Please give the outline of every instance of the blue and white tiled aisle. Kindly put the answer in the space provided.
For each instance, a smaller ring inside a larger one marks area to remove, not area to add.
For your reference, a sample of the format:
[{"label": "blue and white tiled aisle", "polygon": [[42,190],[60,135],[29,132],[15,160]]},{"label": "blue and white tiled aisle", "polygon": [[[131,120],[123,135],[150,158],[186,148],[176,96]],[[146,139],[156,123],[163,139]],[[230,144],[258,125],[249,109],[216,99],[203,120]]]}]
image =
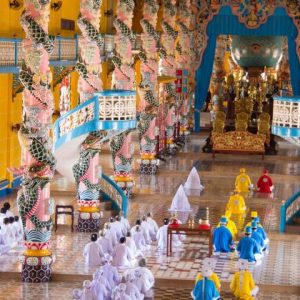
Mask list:
[{"label": "blue and white tiled aisle", "polygon": [[[273,199],[256,193],[246,199],[247,210],[246,221],[250,218],[250,210],[257,210],[270,236],[270,252],[264,259],[260,267],[255,267],[254,274],[257,283],[262,286],[272,285],[284,288],[289,287],[293,289],[284,295],[277,289],[269,293],[265,292],[260,293],[259,299],[300,299],[294,291],[295,287],[300,285],[300,236],[278,235],[279,209],[282,200],[287,198],[299,189],[300,175],[300,159],[298,150],[285,142],[280,142],[281,149],[278,156],[266,157],[264,162],[259,156],[218,155],[213,162],[211,155],[199,152],[204,141],[204,135],[194,135],[183,151],[160,166],[159,173],[155,176],[138,176],[137,167],[135,162],[135,179],[136,185],[134,198],[130,201],[129,210],[129,219],[131,223],[150,210],[160,226],[163,218],[171,215],[168,211],[172,198],[180,184],[184,182],[192,166],[196,167],[200,173],[202,182],[205,186],[205,191],[199,196],[194,196],[189,198],[193,211],[191,215],[195,217],[201,208],[210,207],[210,220],[213,225],[217,224],[219,218],[224,212],[229,195],[234,186],[234,180],[239,171],[239,167],[245,167],[254,184],[265,166],[269,169],[276,186]],[[5,272],[20,272],[20,266],[17,259],[18,251],[0,257],[0,299],[34,299],[33,295],[41,294],[39,299],[70,299],[70,292],[72,288],[79,287],[82,282],[75,279],[82,275],[91,275],[94,270],[85,267],[82,252],[84,245],[89,239],[89,235],[81,233],[71,233],[69,228],[61,226],[53,236],[52,247],[57,259],[53,267],[54,274],[59,276],[60,280],[64,280],[62,276],[74,276],[74,282],[53,282],[41,285],[31,285],[22,283],[17,280],[5,281]],[[178,279],[193,281],[201,268],[202,259],[207,256],[207,242],[197,238],[187,238],[182,248],[171,257],[157,251],[154,244],[146,254],[149,266],[157,279],[173,280]],[[74,186],[68,183],[62,178],[57,177],[56,181],[52,184],[53,195],[57,204],[76,204],[72,193]],[[232,254],[228,256],[219,256],[216,270],[224,284],[229,281],[236,268],[236,257]],[[158,283],[155,299],[175,299],[172,295],[177,295],[176,299],[187,299],[190,289],[162,289]],[[111,162],[108,151],[103,149],[101,163],[106,174],[111,174]],[[232,299],[231,294],[225,293],[222,299]],[[63,223],[70,222],[67,218],[62,217],[59,221]],[[14,298],[9,298],[12,290],[16,291]],[[15,196],[8,197],[14,206]],[[243,228],[243,220],[240,227]]]}]

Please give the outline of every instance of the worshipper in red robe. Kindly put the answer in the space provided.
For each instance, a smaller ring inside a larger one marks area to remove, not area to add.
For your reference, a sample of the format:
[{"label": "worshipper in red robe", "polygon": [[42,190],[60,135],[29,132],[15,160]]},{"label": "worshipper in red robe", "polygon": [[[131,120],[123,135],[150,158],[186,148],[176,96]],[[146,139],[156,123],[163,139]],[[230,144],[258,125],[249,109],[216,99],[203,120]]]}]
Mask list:
[{"label": "worshipper in red robe", "polygon": [[264,172],[263,173],[258,180],[257,184],[258,192],[265,193],[272,193],[273,187],[273,183],[271,178],[268,174],[268,170],[266,169],[262,171]]}]

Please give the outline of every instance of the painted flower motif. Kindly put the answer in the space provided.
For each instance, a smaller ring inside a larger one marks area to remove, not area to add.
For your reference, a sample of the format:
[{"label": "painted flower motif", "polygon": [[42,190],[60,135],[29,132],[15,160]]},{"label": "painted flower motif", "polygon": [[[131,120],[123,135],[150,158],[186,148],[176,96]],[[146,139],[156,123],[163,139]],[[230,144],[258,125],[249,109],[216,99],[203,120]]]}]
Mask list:
[{"label": "painted flower motif", "polygon": [[41,260],[41,264],[44,265],[50,265],[52,262],[52,257],[48,256],[44,256],[46,257],[42,257]]},{"label": "painted flower motif", "polygon": [[117,185],[121,187],[122,188],[124,188],[126,184],[124,183],[126,182],[117,182]]},{"label": "painted flower motif", "polygon": [[85,220],[90,219],[90,214],[89,213],[85,213],[81,212],[80,214],[80,218]]},{"label": "painted flower motif", "polygon": [[21,264],[24,264],[25,262],[25,256],[21,255],[23,256],[19,256],[19,260]]},{"label": "painted flower motif", "polygon": [[39,261],[37,257],[27,257],[26,263],[31,266],[37,266]]},{"label": "painted flower motif", "polygon": [[134,183],[130,181],[128,183],[127,181],[126,187],[129,188],[133,187]]},{"label": "painted flower motif", "polygon": [[99,214],[101,213],[96,212],[92,213],[92,219],[95,220],[100,219],[101,215]]}]

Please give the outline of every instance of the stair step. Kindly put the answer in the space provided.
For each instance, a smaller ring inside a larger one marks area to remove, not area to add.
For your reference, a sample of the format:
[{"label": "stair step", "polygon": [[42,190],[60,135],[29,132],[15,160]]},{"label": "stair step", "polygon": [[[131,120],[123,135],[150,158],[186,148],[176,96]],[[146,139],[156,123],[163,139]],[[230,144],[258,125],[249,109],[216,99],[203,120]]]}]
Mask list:
[{"label": "stair step", "polygon": [[293,224],[296,225],[300,225],[300,217],[296,216],[298,217],[294,217],[293,220]]},{"label": "stair step", "polygon": [[51,190],[51,196],[71,196],[75,198],[76,198],[76,193],[75,191],[65,190]]},{"label": "stair step", "polygon": [[104,223],[109,221],[110,217],[113,217],[117,215],[117,211],[113,210],[110,210],[106,211],[102,211],[103,215],[103,217],[101,219],[101,225],[105,224]]},{"label": "stair step", "polygon": [[111,202],[109,201],[105,201],[107,202],[100,202],[100,210],[105,211],[111,210]]},{"label": "stair step", "polygon": [[286,228],[285,233],[294,234],[300,234],[300,226],[298,225],[286,225]]}]

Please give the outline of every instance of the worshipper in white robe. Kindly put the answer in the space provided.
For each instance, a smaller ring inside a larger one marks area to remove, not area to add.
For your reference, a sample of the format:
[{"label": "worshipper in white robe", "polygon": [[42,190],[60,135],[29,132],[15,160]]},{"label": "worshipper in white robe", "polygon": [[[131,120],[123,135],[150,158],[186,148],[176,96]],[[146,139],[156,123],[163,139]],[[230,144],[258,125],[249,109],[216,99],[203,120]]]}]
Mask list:
[{"label": "worshipper in white robe", "polygon": [[131,300],[142,300],[144,299],[144,295],[139,291],[138,287],[134,284],[135,278],[134,273],[130,272],[125,275],[126,289],[126,294],[130,296]]},{"label": "worshipper in white robe", "polygon": [[122,226],[121,222],[116,222],[116,220],[115,219],[111,217],[110,220],[110,225],[111,229],[109,230],[114,230],[116,234],[116,235],[118,242],[123,235],[122,230],[123,224]]},{"label": "worshipper in white robe", "polygon": [[3,223],[4,218],[6,218],[6,210],[3,206],[0,211],[0,225],[4,224]]},{"label": "worshipper in white robe", "polygon": [[147,219],[145,215],[144,215],[142,219],[141,226],[141,227],[144,232],[145,237],[147,245],[148,243],[150,246],[152,241],[151,236],[155,235],[154,234],[154,231],[153,233],[151,225],[147,222]]},{"label": "worshipper in white robe", "polygon": [[[158,243],[158,248],[159,250],[163,250],[165,251],[167,247],[167,234],[169,223],[169,219],[165,218],[163,221],[163,223],[164,225],[160,227],[158,231],[156,236]],[[172,239],[172,247],[178,247],[182,246],[182,239],[181,235],[174,235]]]},{"label": "worshipper in white robe", "polygon": [[120,210],[119,215],[121,219],[121,221],[124,225],[124,228],[125,226],[127,233],[130,229],[130,225],[128,219],[123,216],[123,212],[121,211]]},{"label": "worshipper in white robe", "polygon": [[6,212],[5,214],[7,218],[14,217],[14,215],[11,211],[10,209],[11,207],[9,203],[7,202],[5,203],[4,203],[3,207],[5,208]]},{"label": "worshipper in white robe", "polygon": [[135,227],[134,225],[134,230],[135,231],[131,232],[132,236],[132,238],[134,241],[137,249],[143,253],[145,251],[150,249],[150,245],[147,244],[145,240],[144,234],[140,226],[136,225]]},{"label": "worshipper in white robe", "polygon": [[10,247],[4,235],[1,230],[1,225],[0,227],[0,255],[4,254],[8,252],[9,252],[10,248]]},{"label": "worshipper in white robe", "polygon": [[122,283],[119,284],[119,285],[114,291],[112,295],[112,300],[132,300],[129,295],[126,294],[126,284]]},{"label": "worshipper in white robe", "polygon": [[82,300],[83,290],[79,289],[74,289],[72,293],[73,297],[74,300]]},{"label": "worshipper in white robe", "polygon": [[11,233],[11,235],[14,241],[15,246],[17,245],[18,241],[17,236],[18,234],[16,226],[14,225],[15,221],[15,218],[13,217],[9,217],[9,222],[10,226],[9,226]]},{"label": "worshipper in white robe", "polygon": [[185,189],[187,195],[193,195],[197,193],[197,195],[202,191],[204,190],[204,186],[202,184],[201,186],[201,181],[198,173],[195,167],[193,167],[189,174],[187,179],[184,185],[184,189]]},{"label": "worshipper in white robe", "polygon": [[16,238],[17,242],[19,242],[23,241],[23,237],[24,233],[22,224],[21,224],[19,216],[15,216],[14,218],[14,222],[13,225],[15,229],[16,233]]},{"label": "worshipper in white robe", "polygon": [[170,206],[169,211],[191,211],[191,207],[185,192],[183,187],[184,186],[180,185],[172,201],[171,208]]},{"label": "worshipper in white robe", "polygon": [[[136,228],[139,227],[141,232],[142,232],[143,236],[144,236],[145,242],[150,245],[151,243],[151,238],[149,242],[149,237],[145,231],[141,226],[141,222],[142,223],[140,219],[137,219],[136,222],[135,226],[132,227],[130,231],[133,238],[136,232]],[[148,240],[148,243],[147,242]]]},{"label": "worshipper in white robe", "polygon": [[121,236],[119,244],[114,248],[113,253],[113,259],[112,264],[117,267],[128,267],[132,266],[132,262],[134,259],[131,255],[130,251],[126,245],[125,242],[126,242],[126,238]]},{"label": "worshipper in white robe", "polygon": [[83,283],[83,292],[81,298],[81,300],[94,300],[94,294],[92,288],[92,282],[89,280],[85,280]]},{"label": "worshipper in white robe", "polygon": [[92,290],[94,297],[93,299],[98,300],[105,300],[109,297],[110,293],[109,289],[106,287],[109,285],[107,281],[103,276],[103,271],[101,270],[102,271],[97,271],[93,274],[92,289]]},{"label": "worshipper in white robe", "polygon": [[102,248],[103,252],[111,255],[113,250],[112,242],[106,235],[104,230],[100,230],[99,233],[99,237],[97,241],[97,242]]},{"label": "worshipper in white robe", "polygon": [[169,221],[170,220],[166,218],[163,220],[163,224],[165,224],[159,228],[156,236],[158,243],[158,248],[162,250],[165,250],[167,247],[167,233]]},{"label": "worshipper in white robe", "polygon": [[100,268],[103,272],[103,275],[107,280],[110,286],[110,294],[114,288],[120,283],[120,277],[118,273],[117,268],[111,264],[113,259],[112,256],[106,254],[104,257],[105,265]]},{"label": "worshipper in white robe", "polygon": [[143,256],[143,254],[141,250],[139,249],[137,249],[135,241],[131,236],[131,232],[129,231],[128,230],[126,237],[126,245],[129,249],[131,252],[132,257],[136,258],[140,256]]},{"label": "worshipper in white robe", "polygon": [[141,258],[138,263],[138,267],[134,271],[140,279],[140,281],[142,284],[142,288],[141,292],[143,293],[145,297],[153,297],[153,293],[152,288],[154,286],[155,280],[153,275],[151,271],[147,268],[146,261],[144,258]]},{"label": "worshipper in white robe", "polygon": [[2,231],[3,234],[5,238],[6,244],[7,244],[11,247],[9,248],[13,248],[17,245],[15,239],[13,232],[11,228],[11,226],[9,218],[5,218],[3,222]]},{"label": "worshipper in white robe", "polygon": [[119,216],[118,214],[115,218],[116,222],[114,223],[117,223],[121,229],[122,235],[122,236],[126,236],[126,235],[128,231],[126,224],[123,222],[122,222],[120,214]]},{"label": "worshipper in white robe", "polygon": [[151,236],[152,240],[156,240],[156,235],[159,227],[158,226],[156,222],[152,217],[152,215],[149,211],[147,214],[147,221],[150,225],[152,229],[152,234],[153,232],[154,236]]},{"label": "worshipper in white robe", "polygon": [[113,247],[115,247],[118,243],[117,235],[115,230],[111,228],[110,223],[108,223],[108,222],[104,224],[105,237],[109,239],[111,242]]},{"label": "worshipper in white robe", "polygon": [[83,253],[85,260],[86,265],[93,266],[101,266],[103,263],[104,257],[104,253],[102,248],[97,242],[97,234],[92,234],[91,237],[91,242],[88,243],[85,247]]}]

